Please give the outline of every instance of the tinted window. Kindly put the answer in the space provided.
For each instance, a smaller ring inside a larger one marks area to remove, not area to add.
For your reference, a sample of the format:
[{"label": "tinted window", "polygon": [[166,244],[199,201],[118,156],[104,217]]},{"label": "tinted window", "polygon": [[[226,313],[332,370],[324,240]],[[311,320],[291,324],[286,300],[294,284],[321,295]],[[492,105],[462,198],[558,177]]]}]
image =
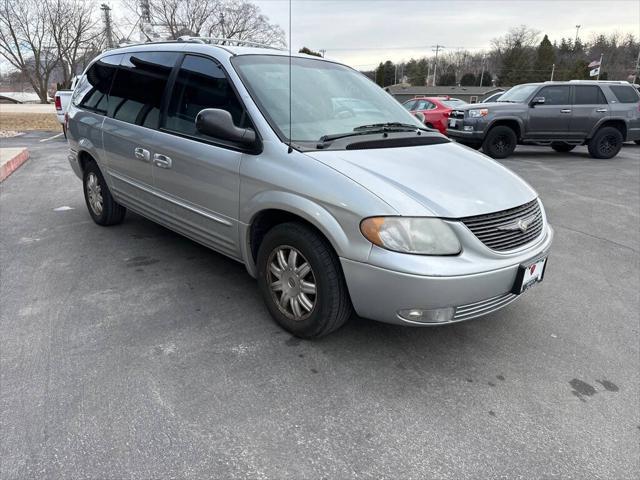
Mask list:
[{"label": "tinted window", "polygon": [[640,99],[637,94],[633,87],[629,86],[609,86],[617,99],[621,103],[636,103],[640,101]]},{"label": "tinted window", "polygon": [[404,107],[408,110],[412,110],[415,108],[413,108],[416,102],[415,100],[411,100],[404,103],[403,104]]},{"label": "tinted window", "polygon": [[544,105],[566,105],[570,103],[569,96],[570,90],[570,86],[548,86],[541,89],[535,96],[538,97],[544,97],[545,101]]},{"label": "tinted window", "polygon": [[161,52],[144,52],[125,55],[119,69],[111,91],[109,106],[109,116],[122,121],[157,129],[159,122],[161,105],[164,92],[171,71],[178,58],[179,53]]},{"label": "tinted window", "polygon": [[244,126],[244,111],[221,67],[213,61],[203,57],[187,55],[182,64],[174,86],[165,124],[166,129],[191,136],[209,138],[196,130],[195,123],[195,118],[200,111],[207,108],[224,109],[230,113],[237,127]]},{"label": "tinted window", "polygon": [[120,62],[122,55],[111,55],[113,56],[104,57],[95,62],[87,71],[74,90],[72,98],[72,103],[76,106],[104,115],[107,113],[108,95],[117,67]]},{"label": "tinted window", "polygon": [[575,86],[574,95],[574,104],[578,105],[583,104],[589,105],[596,104],[606,104],[607,102],[599,86]]}]

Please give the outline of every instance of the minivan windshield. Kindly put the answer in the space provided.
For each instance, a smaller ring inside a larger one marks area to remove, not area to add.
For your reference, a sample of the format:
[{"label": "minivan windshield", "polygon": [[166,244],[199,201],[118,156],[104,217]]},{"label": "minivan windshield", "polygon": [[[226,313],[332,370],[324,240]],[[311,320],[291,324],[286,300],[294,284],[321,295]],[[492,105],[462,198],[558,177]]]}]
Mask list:
[{"label": "minivan windshield", "polygon": [[512,88],[507,91],[501,96],[498,98],[497,102],[518,103],[524,103],[529,97],[540,85],[528,85],[519,85]]},{"label": "minivan windshield", "polygon": [[291,113],[289,102],[289,57],[277,55],[247,55],[234,57],[232,62],[255,101],[282,139],[297,142],[315,142],[332,137],[388,126],[398,129],[410,129],[425,128],[422,124],[391,96],[363,75],[348,67],[327,61],[295,57],[291,57]]}]

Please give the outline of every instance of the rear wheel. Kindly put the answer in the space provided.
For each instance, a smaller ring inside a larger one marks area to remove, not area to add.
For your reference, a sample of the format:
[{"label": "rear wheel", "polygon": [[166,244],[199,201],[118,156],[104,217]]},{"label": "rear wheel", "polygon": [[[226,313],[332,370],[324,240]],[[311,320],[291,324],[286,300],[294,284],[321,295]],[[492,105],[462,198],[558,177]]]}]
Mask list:
[{"label": "rear wheel", "polygon": [[270,313],[277,323],[295,336],[309,338],[324,336],[342,326],[351,316],[352,308],[346,285],[338,258],[324,237],[311,228],[299,223],[285,223],[275,227],[266,234],[260,246],[258,254],[258,282],[263,298]]},{"label": "rear wheel", "polygon": [[484,140],[482,147],[484,153],[493,158],[500,159],[506,158],[514,152],[517,142],[517,136],[512,128],[505,126],[496,126],[491,129]]},{"label": "rear wheel", "polygon": [[598,130],[588,144],[588,151],[593,158],[604,159],[609,159],[617,155],[621,148],[624,140],[621,132],[617,128],[611,127],[603,127]]},{"label": "rear wheel", "polygon": [[575,147],[575,145],[573,145],[561,142],[557,142],[559,143],[553,143],[551,144],[551,148],[555,150],[557,152],[564,153],[572,151]]},{"label": "rear wheel", "polygon": [[122,206],[113,200],[112,196],[101,172],[97,165],[94,161],[90,161],[86,166],[83,174],[84,194],[87,207],[91,216],[95,223],[104,226],[114,225],[122,222],[126,213],[126,208]]}]

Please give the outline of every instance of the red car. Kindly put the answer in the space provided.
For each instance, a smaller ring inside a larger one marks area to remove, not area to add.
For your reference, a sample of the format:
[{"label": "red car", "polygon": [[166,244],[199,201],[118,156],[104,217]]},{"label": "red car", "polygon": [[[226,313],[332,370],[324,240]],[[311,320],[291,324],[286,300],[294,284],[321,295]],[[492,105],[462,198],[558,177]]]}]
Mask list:
[{"label": "red car", "polygon": [[437,129],[441,134],[446,134],[447,123],[450,112],[455,108],[463,105],[467,103],[459,99],[452,98],[448,97],[417,97],[403,103],[403,106],[413,114],[419,113],[423,114],[425,118],[424,122],[427,127]]}]

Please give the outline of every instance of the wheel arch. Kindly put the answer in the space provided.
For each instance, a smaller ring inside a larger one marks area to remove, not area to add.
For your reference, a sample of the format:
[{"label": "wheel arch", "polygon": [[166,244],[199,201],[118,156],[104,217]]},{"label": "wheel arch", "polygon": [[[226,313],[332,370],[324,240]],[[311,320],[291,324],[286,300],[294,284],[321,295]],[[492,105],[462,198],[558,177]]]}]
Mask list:
[{"label": "wheel arch", "polygon": [[591,139],[601,128],[608,127],[612,127],[616,128],[620,131],[623,136],[623,142],[627,137],[627,124],[625,120],[617,118],[603,118],[594,126],[589,135],[587,139]]},{"label": "wheel arch", "polygon": [[493,128],[497,126],[506,126],[514,130],[518,141],[522,140],[524,130],[521,119],[514,117],[510,117],[506,118],[499,118],[492,121],[489,125],[486,130],[485,138],[489,131]]}]

